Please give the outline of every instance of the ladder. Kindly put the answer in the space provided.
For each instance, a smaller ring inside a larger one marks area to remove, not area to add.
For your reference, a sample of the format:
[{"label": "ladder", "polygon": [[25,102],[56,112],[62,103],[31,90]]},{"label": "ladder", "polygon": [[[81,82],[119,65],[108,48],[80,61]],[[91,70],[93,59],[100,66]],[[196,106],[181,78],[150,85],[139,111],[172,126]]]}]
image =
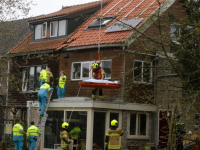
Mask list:
[{"label": "ladder", "polygon": [[53,91],[51,90],[49,95],[48,100],[46,104],[46,106],[44,110],[44,116],[43,117],[39,116],[38,119],[36,126],[39,128],[41,135],[39,136],[38,134],[37,139],[37,140],[35,144],[34,150],[38,150],[40,145],[41,138],[45,128],[46,121],[48,117],[48,114],[46,113],[48,109],[50,101]]}]

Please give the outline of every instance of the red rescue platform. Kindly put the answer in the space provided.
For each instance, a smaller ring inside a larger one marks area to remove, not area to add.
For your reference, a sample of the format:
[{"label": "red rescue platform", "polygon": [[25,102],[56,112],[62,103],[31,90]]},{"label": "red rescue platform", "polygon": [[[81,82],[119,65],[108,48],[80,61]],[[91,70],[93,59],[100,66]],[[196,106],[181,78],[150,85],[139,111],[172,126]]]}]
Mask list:
[{"label": "red rescue platform", "polygon": [[99,82],[91,82],[83,81],[78,83],[80,84],[79,85],[82,87],[98,88],[104,88],[113,89],[117,89],[121,88],[122,85],[118,82],[107,82],[103,83]]}]

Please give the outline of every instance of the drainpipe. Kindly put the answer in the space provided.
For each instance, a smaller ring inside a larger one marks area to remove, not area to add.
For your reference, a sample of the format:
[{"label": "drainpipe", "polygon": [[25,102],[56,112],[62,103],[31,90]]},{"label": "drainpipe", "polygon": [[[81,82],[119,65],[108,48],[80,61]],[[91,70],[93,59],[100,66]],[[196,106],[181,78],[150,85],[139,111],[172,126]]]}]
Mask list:
[{"label": "drainpipe", "polygon": [[9,96],[9,81],[10,67],[10,60],[8,60],[7,67],[8,65],[7,70],[7,85],[6,98],[6,107],[8,104],[7,103]]},{"label": "drainpipe", "polygon": [[28,113],[27,119],[28,127],[27,128],[31,127],[30,126],[30,122],[31,114],[31,106],[33,103],[33,101],[27,101]]}]

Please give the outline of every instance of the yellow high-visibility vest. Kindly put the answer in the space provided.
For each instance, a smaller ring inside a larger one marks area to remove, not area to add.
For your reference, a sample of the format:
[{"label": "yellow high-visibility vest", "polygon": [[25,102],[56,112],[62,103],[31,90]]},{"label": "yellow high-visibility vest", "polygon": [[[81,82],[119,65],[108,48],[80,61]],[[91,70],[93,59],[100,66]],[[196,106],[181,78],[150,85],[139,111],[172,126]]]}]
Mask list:
[{"label": "yellow high-visibility vest", "polygon": [[13,136],[23,136],[23,133],[20,132],[20,130],[23,131],[23,127],[19,124],[18,123],[13,126],[13,131],[12,129],[13,133]]},{"label": "yellow high-visibility vest", "polygon": [[67,78],[64,74],[63,78],[64,76],[64,80],[63,81],[62,76],[60,76],[59,81],[59,87],[64,88],[64,87],[66,83]]}]

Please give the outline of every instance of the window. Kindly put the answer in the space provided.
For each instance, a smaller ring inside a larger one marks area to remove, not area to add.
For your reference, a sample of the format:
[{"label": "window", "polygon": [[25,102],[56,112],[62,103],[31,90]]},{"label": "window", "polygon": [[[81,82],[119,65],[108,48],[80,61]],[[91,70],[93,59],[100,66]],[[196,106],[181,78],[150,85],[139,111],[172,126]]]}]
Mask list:
[{"label": "window", "polygon": [[40,24],[41,25],[36,25],[35,28],[35,39],[41,39],[42,35],[42,25]]},{"label": "window", "polygon": [[55,22],[51,22],[50,25],[50,37],[54,37],[57,36],[58,26],[58,21],[53,21]]},{"label": "window", "polygon": [[67,32],[66,28],[67,24],[67,20],[62,20],[58,21],[50,22],[45,22],[42,24],[35,25],[35,40],[41,39],[43,38],[47,38],[47,33],[49,33],[48,36],[49,34],[51,38],[52,37],[63,36],[67,34],[66,32]]},{"label": "window", "polygon": [[39,90],[40,86],[39,81],[39,77],[41,69],[41,66],[31,66],[29,67],[23,67],[22,76],[22,91],[35,91]]},{"label": "window", "polygon": [[181,44],[177,41],[179,40],[180,32],[180,27],[176,24],[171,24],[171,38],[172,42],[176,43],[177,44]]},{"label": "window", "polygon": [[148,137],[148,121],[149,123],[148,115],[143,113],[129,113],[128,116],[128,129],[127,127],[128,137],[130,138],[139,137],[143,138],[141,137]]},{"label": "window", "polygon": [[88,27],[88,29],[95,28],[99,28],[101,24],[101,27],[105,27],[108,23],[112,21],[114,18],[113,16],[109,17],[98,18],[91,23]]},{"label": "window", "polygon": [[47,22],[45,22],[44,24],[43,22],[42,31],[42,38],[46,38],[47,30]]},{"label": "window", "polygon": [[150,83],[151,81],[152,75],[151,71],[152,72],[151,66],[152,68],[152,63],[144,61],[134,61],[134,81],[146,83]]},{"label": "window", "polygon": [[[73,80],[77,80],[88,79],[92,78],[92,71],[90,71],[90,69],[92,65],[95,61],[89,61],[85,62],[73,62],[72,64],[72,68],[71,79]],[[111,75],[112,61],[110,60],[102,60],[102,68],[104,69],[105,75],[105,79],[111,79]]]}]

